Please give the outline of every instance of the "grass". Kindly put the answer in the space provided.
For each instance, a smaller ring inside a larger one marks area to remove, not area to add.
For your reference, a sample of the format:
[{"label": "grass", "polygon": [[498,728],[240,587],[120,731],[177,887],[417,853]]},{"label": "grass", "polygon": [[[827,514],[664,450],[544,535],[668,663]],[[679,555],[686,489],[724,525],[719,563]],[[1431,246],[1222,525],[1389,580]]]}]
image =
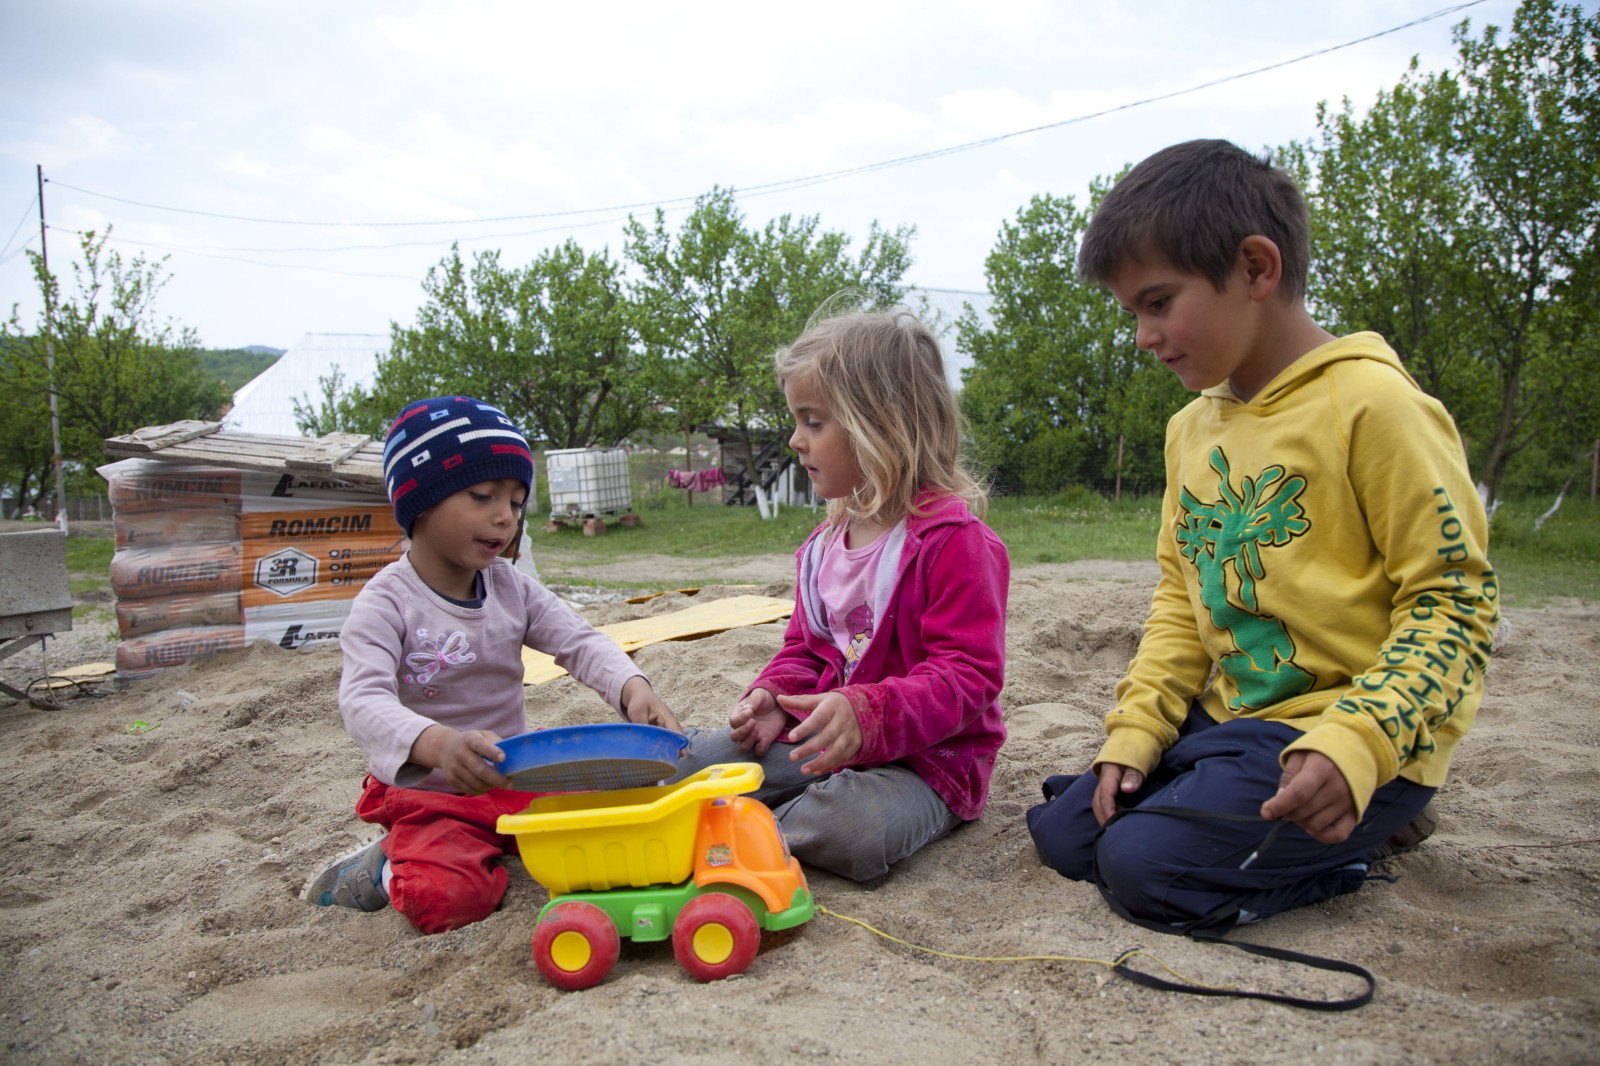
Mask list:
[{"label": "grass", "polygon": [[[69,592],[76,602],[109,586],[109,563],[114,552],[114,542],[110,536],[86,536],[71,534],[65,540],[65,564],[68,575]],[[106,625],[110,627],[112,637],[117,635],[115,611],[104,605],[75,602],[72,611],[74,629]]]},{"label": "grass", "polygon": [[[690,507],[679,492],[665,492],[640,500],[641,525],[631,527],[612,524],[603,537],[586,537],[574,526],[551,534],[533,533],[534,552],[557,548],[572,562],[602,563],[633,555],[656,554],[693,559],[793,552],[823,514],[804,508],[784,508],[774,520],[762,521],[755,508],[728,508],[701,496]],[[1086,559],[1140,560],[1153,557],[1159,518],[1159,499],[1147,497],[1108,501],[1091,492],[1077,488],[1048,497],[1003,497],[992,500],[988,521],[1007,545],[1014,567]],[[1566,500],[1559,512],[1535,532],[1532,525],[1549,504],[1548,499],[1504,504],[1493,519],[1490,553],[1499,576],[1504,605],[1531,608],[1565,596],[1600,602],[1600,504],[1582,498]],[[105,586],[113,548],[111,537],[72,535],[66,545],[70,588],[77,596]]]},{"label": "grass", "polygon": [[1535,532],[1534,523],[1549,506],[1548,499],[1503,504],[1494,515],[1491,532],[1491,560],[1496,570],[1505,606],[1539,606],[1555,598],[1572,597],[1593,601],[1600,600],[1600,502],[1580,498],[1565,500],[1560,511]]},{"label": "grass", "polygon": [[597,564],[632,555],[656,554],[687,558],[754,555],[794,551],[822,516],[821,508],[814,514],[807,508],[783,508],[775,519],[763,521],[754,507],[728,507],[701,497],[692,507],[679,501],[664,500],[654,507],[641,504],[637,509],[642,521],[632,528],[608,520],[607,532],[601,537],[585,537],[576,523],[566,523],[559,532],[540,533],[542,519],[531,515],[529,524],[535,559],[540,551],[552,547],[578,553]]},{"label": "grass", "polygon": [[1003,497],[992,500],[987,520],[1007,546],[1013,567],[1094,559],[1134,561],[1154,558],[1160,515],[1160,499],[1155,497],[1125,497],[1119,501],[1107,500],[1088,490],[1073,489],[1048,497]]},{"label": "grass", "polygon": [[85,536],[73,534],[67,537],[65,544],[65,565],[68,572],[70,591],[75,595],[92,591],[107,584],[111,558],[114,553],[114,544],[111,536]]},{"label": "grass", "polygon": [[[823,508],[783,508],[775,519],[763,521],[754,507],[728,507],[700,500],[691,506],[669,499],[638,508],[642,522],[633,528],[610,523],[604,537],[585,537],[574,523],[555,533],[533,534],[534,552],[548,546],[582,554],[597,564],[632,555],[651,553],[686,558],[792,553],[823,516]],[[1045,498],[1002,498],[992,501],[987,521],[1006,544],[1014,566],[1091,559],[1135,560],[1153,557],[1159,511],[1159,499],[1127,499],[1114,503],[1082,490]]]}]

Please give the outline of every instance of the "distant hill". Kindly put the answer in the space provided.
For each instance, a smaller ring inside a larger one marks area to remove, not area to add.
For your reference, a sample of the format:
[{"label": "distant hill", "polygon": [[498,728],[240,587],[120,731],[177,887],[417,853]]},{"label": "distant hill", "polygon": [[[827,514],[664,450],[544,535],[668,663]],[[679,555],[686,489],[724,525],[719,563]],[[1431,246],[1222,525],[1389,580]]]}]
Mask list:
[{"label": "distant hill", "polygon": [[236,390],[275,363],[285,350],[259,345],[231,349],[203,349],[197,352],[201,368],[222,382],[230,392]]}]

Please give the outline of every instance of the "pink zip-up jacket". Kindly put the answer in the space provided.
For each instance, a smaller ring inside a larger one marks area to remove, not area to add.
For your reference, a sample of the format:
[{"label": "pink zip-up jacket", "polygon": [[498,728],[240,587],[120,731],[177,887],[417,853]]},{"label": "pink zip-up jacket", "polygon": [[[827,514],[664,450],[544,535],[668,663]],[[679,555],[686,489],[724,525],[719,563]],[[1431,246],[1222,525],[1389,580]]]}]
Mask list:
[{"label": "pink zip-up jacket", "polygon": [[1006,737],[998,697],[1003,684],[1009,557],[1001,540],[956,497],[924,491],[918,502],[928,513],[893,529],[880,561],[874,599],[875,632],[843,688],[844,655],[833,641],[816,582],[830,525],[818,525],[797,553],[797,602],[782,648],[749,688],[765,688],[777,695],[818,694],[838,689],[850,699],[860,725],[863,746],[848,766],[861,770],[894,762],[910,766],[963,821],[977,819],[985,806],[996,755]]}]

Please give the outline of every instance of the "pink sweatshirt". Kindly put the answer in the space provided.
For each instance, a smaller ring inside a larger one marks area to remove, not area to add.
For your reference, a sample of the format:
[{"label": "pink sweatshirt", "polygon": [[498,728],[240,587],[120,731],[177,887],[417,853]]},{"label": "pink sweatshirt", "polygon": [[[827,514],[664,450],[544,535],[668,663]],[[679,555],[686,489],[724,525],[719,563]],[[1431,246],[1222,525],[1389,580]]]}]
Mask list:
[{"label": "pink sweatshirt", "polygon": [[483,729],[505,738],[527,731],[521,650],[524,645],[552,654],[558,663],[619,711],[622,687],[640,672],[612,639],[600,633],[546,588],[502,558],[484,572],[484,603],[476,608],[461,607],[443,599],[425,585],[405,555],[370,579],[355,599],[339,637],[345,660],[338,698],[346,729],[367,755],[372,776],[389,785],[452,792],[442,773],[406,761],[413,743],[434,722],[460,730]]},{"label": "pink sweatshirt", "polygon": [[828,525],[818,526],[798,552],[797,602],[780,651],[752,684],[780,695],[813,694],[839,689],[852,701],[864,741],[851,766],[860,769],[896,762],[907,764],[965,821],[977,818],[984,808],[996,755],[1006,737],[998,697],[1003,684],[1009,557],[1001,541],[959,498],[924,495],[920,501],[931,512],[891,532],[879,563],[873,608],[874,632],[851,673],[851,683],[840,688],[845,658],[834,641],[816,584]]}]

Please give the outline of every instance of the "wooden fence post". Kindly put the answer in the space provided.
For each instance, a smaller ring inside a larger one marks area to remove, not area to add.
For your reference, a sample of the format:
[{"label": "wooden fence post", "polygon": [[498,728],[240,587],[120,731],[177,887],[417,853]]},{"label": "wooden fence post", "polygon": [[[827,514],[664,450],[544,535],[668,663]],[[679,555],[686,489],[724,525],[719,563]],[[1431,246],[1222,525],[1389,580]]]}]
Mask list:
[{"label": "wooden fence post", "polygon": [[1119,439],[1117,463],[1117,470],[1115,486],[1115,499],[1120,501],[1125,435],[1119,434]]}]

